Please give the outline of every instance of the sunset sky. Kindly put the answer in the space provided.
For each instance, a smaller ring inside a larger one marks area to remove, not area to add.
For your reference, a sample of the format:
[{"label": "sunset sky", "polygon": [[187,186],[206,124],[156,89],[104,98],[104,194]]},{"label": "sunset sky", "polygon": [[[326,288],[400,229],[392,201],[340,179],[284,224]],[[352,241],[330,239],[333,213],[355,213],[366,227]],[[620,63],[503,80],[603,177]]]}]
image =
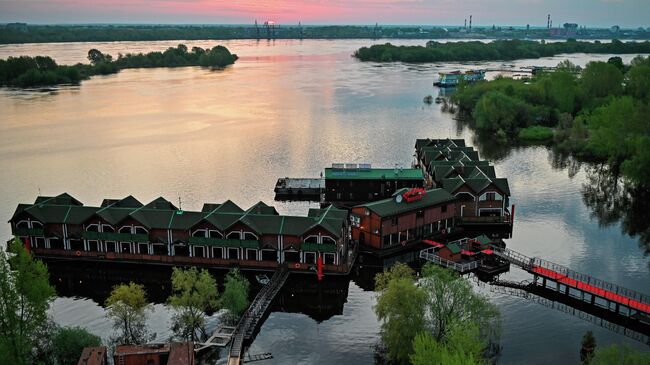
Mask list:
[{"label": "sunset sky", "polygon": [[650,26],[650,0],[332,0],[107,0],[0,0],[0,22],[59,23],[227,23],[243,24],[271,19],[283,24],[295,24],[299,21],[305,24],[402,24],[459,25],[472,14],[476,25],[518,25],[545,26],[547,13],[551,13],[555,25],[559,25],[565,22],[574,22],[589,26],[609,26],[617,24],[624,27]]}]

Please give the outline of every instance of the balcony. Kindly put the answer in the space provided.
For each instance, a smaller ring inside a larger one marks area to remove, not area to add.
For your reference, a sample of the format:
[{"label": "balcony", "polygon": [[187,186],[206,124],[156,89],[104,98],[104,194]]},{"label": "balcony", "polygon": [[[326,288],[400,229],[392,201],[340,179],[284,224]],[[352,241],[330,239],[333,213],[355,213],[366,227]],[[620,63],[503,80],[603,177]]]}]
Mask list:
[{"label": "balcony", "polygon": [[336,251],[336,245],[334,244],[322,244],[303,242],[301,245],[301,251],[311,251],[322,252],[335,253]]},{"label": "balcony", "polygon": [[149,236],[145,234],[118,233],[110,232],[101,232],[84,231],[82,234],[82,238],[88,240],[101,240],[112,241],[135,242],[149,242]]},{"label": "balcony", "polygon": [[11,233],[15,236],[36,236],[40,237],[44,236],[44,230],[41,228],[14,228]]},{"label": "balcony", "polygon": [[188,242],[191,245],[202,245],[206,246],[227,247],[258,248],[260,243],[256,240],[249,240],[227,239],[216,238],[194,237],[189,237]]}]

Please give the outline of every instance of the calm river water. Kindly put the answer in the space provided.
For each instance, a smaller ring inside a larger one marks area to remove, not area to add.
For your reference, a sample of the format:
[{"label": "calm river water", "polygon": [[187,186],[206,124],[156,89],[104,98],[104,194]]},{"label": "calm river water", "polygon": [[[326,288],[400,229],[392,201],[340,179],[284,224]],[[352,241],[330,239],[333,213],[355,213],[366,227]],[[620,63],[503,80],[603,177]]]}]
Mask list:
[{"label": "calm river water", "polygon": [[[415,138],[466,138],[471,145],[474,135],[436,105],[424,105],[423,96],[439,94],[432,84],[437,71],[472,67],[501,68],[501,63],[407,65],[362,63],[350,57],[354,50],[372,42],[365,40],[246,41],[187,41],[188,46],[212,46],[220,42],[242,58],[232,67],[215,71],[197,68],[127,70],[114,75],[93,78],[76,87],[64,87],[46,91],[0,90],[0,218],[6,222],[19,202],[32,202],[36,196],[67,192],[87,204],[99,204],[103,198],[118,198],[131,194],[144,202],[162,196],[176,202],[180,196],[184,209],[200,209],[203,202],[221,202],[229,198],[245,208],[260,200],[273,204],[273,187],[278,176],[318,176],[322,168],[334,162],[369,162],[376,166],[409,165]],[[619,223],[601,224],[582,195],[593,173],[582,167],[559,168],[552,153],[543,147],[511,149],[493,161],[498,174],[509,179],[518,219],[508,246],[530,256],[538,256],[634,289],[650,293],[650,268],[636,237],[623,234]],[[372,310],[375,294],[357,276],[326,291],[286,293],[262,327],[251,348],[251,353],[272,352],[275,357],[266,364],[372,364],[373,346],[378,338],[379,325]],[[501,364],[573,364],[579,361],[579,343],[585,330],[594,330],[599,344],[622,342],[644,348],[633,341],[575,317],[520,298],[491,292],[481,287],[500,308],[503,320]],[[180,42],[115,42],[0,46],[0,59],[13,55],[50,55],[60,63],[85,62],[86,51],[93,47],[112,54],[166,49]],[[98,296],[62,289],[50,312],[57,322],[67,325],[81,325],[106,338],[111,332]],[[574,55],[510,62],[504,65],[554,65],[565,58],[583,66],[589,60],[606,60],[610,55]],[[163,304],[155,304],[150,327],[163,340],[169,335],[169,312]],[[281,213],[306,214],[309,203],[275,203]],[[530,279],[527,275],[514,268],[506,277],[513,280]],[[9,225],[0,225],[0,237],[9,238]],[[151,293],[161,289],[154,283],[147,285]],[[209,320],[212,326],[218,321],[218,313]],[[402,44],[421,44],[417,41],[398,41]]]}]

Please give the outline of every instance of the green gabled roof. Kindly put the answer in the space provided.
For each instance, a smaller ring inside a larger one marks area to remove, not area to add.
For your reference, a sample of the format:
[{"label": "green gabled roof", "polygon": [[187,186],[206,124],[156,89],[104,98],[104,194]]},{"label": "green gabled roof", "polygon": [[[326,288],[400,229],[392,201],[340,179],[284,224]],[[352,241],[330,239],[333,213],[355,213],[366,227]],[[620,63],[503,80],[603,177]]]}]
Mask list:
[{"label": "green gabled roof", "polygon": [[485,245],[490,243],[493,241],[489,237],[484,234],[474,238],[477,242],[483,245]]},{"label": "green gabled roof", "polygon": [[423,174],[421,169],[415,169],[409,168],[397,169],[385,168],[357,169],[345,169],[325,168],[325,179],[343,180],[377,180],[381,179],[398,180],[418,180],[423,179]]},{"label": "green gabled roof", "polygon": [[315,220],[309,217],[285,216],[282,224],[282,229],[280,233],[286,235],[293,235],[297,236],[301,235],[314,225]]},{"label": "green gabled roof", "polygon": [[178,229],[182,230],[189,229],[195,225],[203,220],[207,213],[200,212],[188,211],[184,211],[178,210],[171,215],[170,220],[168,224],[168,228],[173,229]]},{"label": "green gabled roof", "polygon": [[489,186],[492,182],[489,178],[481,177],[477,178],[470,178],[464,179],[466,184],[470,189],[476,193],[479,193]]},{"label": "green gabled roof", "polygon": [[497,179],[492,179],[492,181],[497,188],[498,188],[507,195],[509,196],[511,195],[508,180],[505,178],[495,178]]},{"label": "green gabled roof", "polygon": [[452,151],[446,156],[450,159],[462,159],[465,155],[470,160],[475,161],[479,160],[479,157],[478,152],[474,151]]},{"label": "green gabled roof", "polygon": [[461,252],[461,247],[456,243],[452,243],[445,246],[454,254],[457,254]]},{"label": "green gabled roof", "polygon": [[65,218],[68,211],[72,206],[64,205],[59,205],[37,204],[24,210],[31,215],[39,221],[43,223],[64,223]]},{"label": "green gabled roof", "polygon": [[215,212],[228,213],[242,213],[245,211],[230,200],[228,200],[221,204],[208,203],[204,204],[202,211],[204,212],[217,213]]},{"label": "green gabled roof", "polygon": [[263,214],[274,215],[278,215],[278,214],[277,210],[273,207],[266,204],[264,202],[260,201],[245,211],[249,214],[253,213],[254,214]]},{"label": "green gabled roof", "polygon": [[129,217],[130,213],[136,210],[138,208],[132,208],[110,207],[111,206],[104,208],[100,209],[95,213],[109,223],[109,224],[114,225]]},{"label": "green gabled roof", "polygon": [[394,198],[386,199],[360,205],[360,207],[365,207],[382,217],[385,217],[395,215],[414,210],[419,209],[454,200],[454,197],[447,191],[443,189],[432,189],[427,191],[421,200],[409,203],[404,200],[400,203],[397,203]]},{"label": "green gabled roof", "polygon": [[466,167],[463,176],[467,178],[486,177],[492,179],[496,178],[494,167],[489,165],[487,166],[476,166]]},{"label": "green gabled roof", "polygon": [[461,187],[465,184],[465,182],[462,177],[455,177],[453,178],[446,178],[441,181],[442,183],[442,188],[452,194],[454,193]]},{"label": "green gabled roof", "polygon": [[71,206],[70,210],[66,213],[65,224],[82,224],[90,218],[96,213],[99,208],[95,207],[75,206]]},{"label": "green gabled roof", "polygon": [[9,221],[9,222],[13,221],[26,209],[32,205],[30,204],[22,204],[22,203],[18,205],[11,218]]},{"label": "green gabled roof", "polygon": [[131,217],[139,222],[149,229],[167,229],[171,220],[172,216],[177,211],[173,210],[159,209],[153,209],[141,208],[133,211],[130,215]]},{"label": "green gabled roof", "polygon": [[416,139],[415,146],[416,150],[426,146],[436,146],[445,147],[450,146],[465,147],[465,139],[432,139],[428,138],[426,139]]},{"label": "green gabled roof", "polygon": [[170,202],[162,197],[158,197],[149,203],[144,206],[144,208],[150,209],[161,210],[177,210],[179,209]]},{"label": "green gabled roof", "polygon": [[207,215],[206,215],[205,219],[219,229],[223,231],[239,220],[244,213],[212,213]]},{"label": "green gabled roof", "polygon": [[250,223],[258,233],[263,234],[279,234],[282,227],[282,217],[274,214],[270,215],[249,214],[244,218],[245,222],[243,223]]},{"label": "green gabled roof", "polygon": [[442,179],[442,188],[453,194],[461,187],[464,185],[468,187],[473,193],[480,193],[491,184],[493,184],[506,195],[510,196],[510,191],[507,179],[501,178],[491,179],[483,177],[479,178],[467,178],[457,177],[453,178]]},{"label": "green gabled roof", "polygon": [[445,178],[446,178],[455,171],[454,167],[452,166],[437,166],[434,170],[434,180],[439,181]]}]

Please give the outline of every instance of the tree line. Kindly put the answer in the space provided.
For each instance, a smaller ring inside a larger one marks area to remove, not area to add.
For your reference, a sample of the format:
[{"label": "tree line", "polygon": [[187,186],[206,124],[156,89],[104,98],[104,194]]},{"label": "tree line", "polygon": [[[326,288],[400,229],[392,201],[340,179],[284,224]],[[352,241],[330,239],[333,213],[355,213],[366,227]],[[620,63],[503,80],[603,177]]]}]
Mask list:
[{"label": "tree line", "polygon": [[162,52],[137,53],[119,54],[117,59],[96,49],[89,50],[88,57],[90,64],[58,65],[51,57],[45,56],[31,57],[27,56],[11,57],[5,60],[0,60],[0,86],[24,87],[43,86],[63,84],[76,84],[95,75],[104,75],[116,73],[123,69],[134,68],[175,67],[195,66],[210,67],[224,67],[232,64],[238,59],[237,55],[231,53],[226,47],[218,45],[210,49],[194,47],[190,50],[184,44],[180,44],[176,47],[171,47]]},{"label": "tree line", "polygon": [[[19,239],[14,239],[9,248],[10,254],[0,251],[0,365],[65,365],[76,364],[84,347],[99,346],[103,343],[100,338],[79,327],[61,327],[54,323],[47,313],[51,302],[56,295],[54,287],[50,286],[48,269],[44,263],[34,258]],[[205,328],[206,312],[224,309],[227,322],[235,323],[248,306],[249,281],[235,268],[226,275],[223,292],[219,294],[217,281],[207,270],[194,268],[184,269],[174,268],[171,276],[172,292],[167,302],[173,311],[171,328],[175,338],[190,341],[204,340],[208,337]],[[147,329],[147,315],[152,310],[144,286],[132,282],[115,286],[105,302],[107,318],[112,321],[114,332],[107,345],[112,346],[123,344],[144,344],[154,339],[155,335]]]},{"label": "tree line", "polygon": [[645,187],[650,186],[650,98],[650,57],[637,56],[629,65],[624,65],[620,57],[612,57],[606,62],[589,62],[583,70],[567,61],[559,64],[555,71],[542,73],[526,80],[503,78],[472,84],[461,85],[452,98],[462,112],[470,114],[478,133],[495,136],[504,143],[531,141],[546,142],[554,145],[558,150],[571,153],[585,159],[608,162],[616,176],[621,173],[631,181]]},{"label": "tree line", "polygon": [[477,41],[455,42],[444,42],[428,41],[426,46],[396,46],[389,43],[373,45],[369,47],[363,47],[354,52],[354,56],[361,61],[386,62],[411,62],[416,63],[433,62],[486,61],[509,60],[548,57],[569,53],[592,53],[629,54],[650,53],[650,41],[638,42],[625,42],[615,39],[610,42],[602,42],[598,41],[590,42],[571,39],[564,42],[551,42],[511,39],[513,40],[496,40],[488,43]]}]

